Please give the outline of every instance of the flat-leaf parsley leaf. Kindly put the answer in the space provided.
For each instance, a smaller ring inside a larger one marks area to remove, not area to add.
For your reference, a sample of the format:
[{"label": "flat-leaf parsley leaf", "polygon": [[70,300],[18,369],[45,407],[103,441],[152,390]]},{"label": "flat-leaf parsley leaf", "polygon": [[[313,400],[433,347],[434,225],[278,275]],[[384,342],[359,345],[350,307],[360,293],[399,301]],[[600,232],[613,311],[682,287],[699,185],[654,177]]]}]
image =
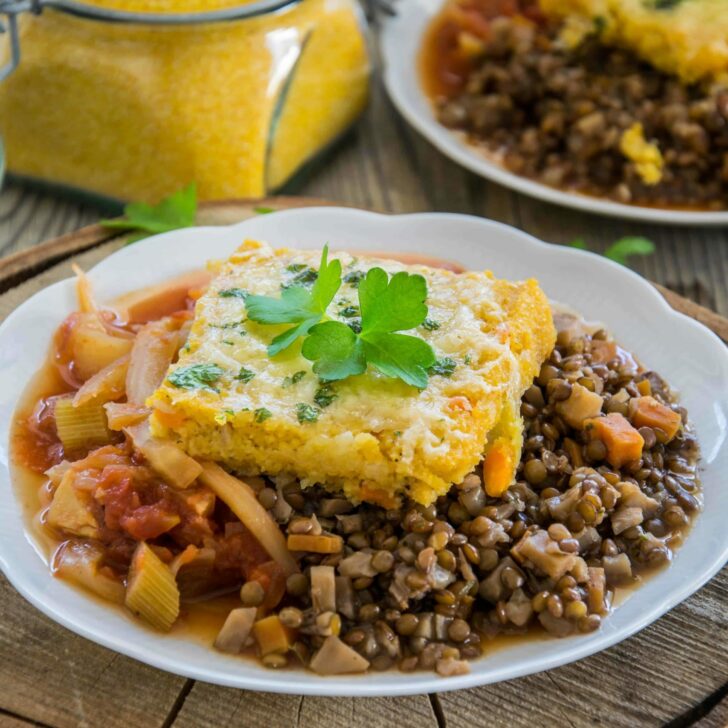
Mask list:
[{"label": "flat-leaf parsley leaf", "polygon": [[390,277],[382,268],[373,268],[360,280],[358,288],[359,306],[361,313],[361,332],[357,333],[344,323],[330,320],[312,327],[302,349],[303,356],[314,362],[314,370],[322,381],[332,381],[363,373],[369,363],[386,375],[399,378],[411,385],[420,388],[426,387],[428,376],[427,369],[435,363],[435,355],[430,345],[417,337],[396,332],[415,328],[423,322],[427,315],[426,297],[427,293],[426,281],[421,275],[400,272]]},{"label": "flat-leaf parsley leaf", "polygon": [[195,222],[197,206],[196,186],[194,182],[164,199],[156,205],[138,202],[129,203],[124,208],[124,217],[119,219],[112,219],[102,220],[100,224],[107,228],[128,231],[134,233],[127,242],[128,244],[152,235],[192,226]]}]

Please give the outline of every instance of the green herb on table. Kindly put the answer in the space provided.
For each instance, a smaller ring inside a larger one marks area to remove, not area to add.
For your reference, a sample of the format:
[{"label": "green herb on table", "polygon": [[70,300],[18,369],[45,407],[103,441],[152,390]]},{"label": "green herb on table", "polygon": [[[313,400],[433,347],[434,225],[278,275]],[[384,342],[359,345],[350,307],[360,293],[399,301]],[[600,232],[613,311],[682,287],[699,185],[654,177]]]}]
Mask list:
[{"label": "green herb on table", "polygon": [[175,387],[187,389],[203,389],[211,391],[218,391],[211,386],[215,384],[223,374],[224,370],[220,367],[214,364],[197,364],[193,365],[180,367],[174,370],[168,377],[168,381]]},{"label": "green herb on table", "polygon": [[197,199],[196,186],[194,182],[186,187],[174,193],[155,205],[139,202],[128,203],[124,208],[124,217],[119,219],[107,219],[100,222],[103,227],[125,231],[132,233],[126,244],[131,244],[149,236],[191,226],[195,223],[197,207]]},{"label": "green herb on table", "polygon": [[[605,250],[604,257],[626,266],[630,256],[645,256],[653,254],[655,250],[655,244],[650,240],[641,236],[627,236],[617,240]],[[585,242],[582,238],[578,238],[569,243],[569,247],[585,250],[590,250]]]},{"label": "green herb on table", "polygon": [[269,214],[275,212],[274,208],[263,206],[258,206],[253,208],[254,212],[259,215]]},{"label": "green herb on table", "polygon": [[310,290],[301,286],[292,286],[283,290],[280,299],[267,296],[252,295],[247,298],[246,305],[249,319],[258,323],[271,325],[280,324],[296,324],[288,329],[274,338],[268,348],[268,355],[272,357],[286,349],[300,337],[306,335],[312,327],[321,321],[341,284],[341,263],[337,260],[327,263],[328,245],[323,250],[320,265],[316,281]]},{"label": "green herb on table", "polygon": [[298,403],[295,408],[298,421],[302,424],[307,423],[312,423],[317,421],[320,414],[319,410],[311,405],[304,403]]}]

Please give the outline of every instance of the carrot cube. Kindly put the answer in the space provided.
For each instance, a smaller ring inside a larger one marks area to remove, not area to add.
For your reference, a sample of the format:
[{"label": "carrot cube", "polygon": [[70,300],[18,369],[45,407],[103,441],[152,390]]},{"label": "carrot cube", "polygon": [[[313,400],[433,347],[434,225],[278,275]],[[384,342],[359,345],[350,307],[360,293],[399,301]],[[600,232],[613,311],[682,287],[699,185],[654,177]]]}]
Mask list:
[{"label": "carrot cube", "polygon": [[644,439],[640,434],[624,416],[618,413],[612,413],[602,417],[594,418],[586,421],[585,426],[591,437],[602,441],[607,449],[607,460],[613,467],[618,468],[628,463],[636,461],[641,457],[644,444]]},{"label": "carrot cube", "polygon": [[633,410],[631,419],[634,426],[639,428],[645,426],[661,430],[667,435],[667,441],[672,440],[678,432],[681,422],[680,414],[661,403],[651,396],[643,396],[633,400]]}]

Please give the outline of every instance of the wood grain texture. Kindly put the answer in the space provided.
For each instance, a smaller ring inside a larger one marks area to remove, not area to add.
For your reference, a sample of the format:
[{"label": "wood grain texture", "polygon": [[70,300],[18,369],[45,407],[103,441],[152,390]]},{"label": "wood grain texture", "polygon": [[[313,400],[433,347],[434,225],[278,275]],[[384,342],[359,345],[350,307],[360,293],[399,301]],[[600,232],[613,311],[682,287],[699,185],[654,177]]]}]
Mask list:
[{"label": "wood grain texture", "polygon": [[[4,580],[0,580],[0,727],[44,726],[113,726],[193,728],[211,726],[310,726],[314,728],[409,726],[450,728],[552,726],[651,726],[723,728],[727,725],[728,633],[724,607],[728,602],[728,570],[724,570],[703,589],[643,632],[603,653],[548,673],[467,691],[399,699],[328,699],[251,693],[202,684],[172,676],[111,653],[68,632],[34,610]],[[625,233],[646,235],[657,243],[656,255],[632,261],[635,270],[669,289],[665,294],[672,305],[699,318],[725,338],[724,322],[670,294],[676,293],[728,316],[728,230],[690,229],[637,224],[572,212],[534,201],[477,178],[443,157],[403,124],[375,80],[371,106],[362,121],[327,160],[326,166],[300,181],[294,191],[344,204],[398,213],[435,210],[476,214],[513,224],[545,240],[563,244],[582,236],[597,252]],[[87,205],[60,200],[48,194],[10,184],[0,195],[0,254],[21,253],[0,271],[0,318],[6,315],[35,291],[72,273],[65,253],[73,250],[80,265],[86,269],[121,245],[118,239],[100,243],[106,233],[95,225],[81,236],[52,242],[48,248],[32,250],[37,243],[96,221],[102,213]],[[229,223],[240,219],[241,207],[225,202],[201,209],[200,223]],[[26,268],[37,273],[30,281],[19,282]]]},{"label": "wood grain texture", "polygon": [[281,695],[240,691],[196,682],[172,725],[173,728],[216,728],[223,725],[232,728],[305,728],[313,726],[329,727],[344,726],[348,728],[437,728],[437,721],[428,697],[423,695],[396,699],[374,698],[333,698]]}]

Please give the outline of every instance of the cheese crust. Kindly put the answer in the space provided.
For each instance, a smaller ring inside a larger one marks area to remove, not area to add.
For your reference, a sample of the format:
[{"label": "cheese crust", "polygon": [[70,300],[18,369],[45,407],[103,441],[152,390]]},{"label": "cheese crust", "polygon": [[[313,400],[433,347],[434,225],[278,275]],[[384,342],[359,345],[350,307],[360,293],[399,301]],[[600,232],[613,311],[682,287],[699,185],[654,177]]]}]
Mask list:
[{"label": "cheese crust", "polygon": [[[213,364],[225,371],[213,389],[179,389],[167,379],[150,398],[152,428],[155,435],[173,438],[192,456],[216,461],[242,474],[291,475],[305,486],[319,483],[344,492],[352,501],[369,501],[393,508],[403,495],[427,505],[474,469],[495,439],[510,446],[514,468],[521,451],[520,399],[554,345],[555,333],[549,303],[536,281],[508,282],[485,272],[454,273],[448,270],[338,252],[330,253],[342,262],[344,281],[328,313],[346,322],[347,307],[358,304],[354,274],[378,266],[390,273],[405,271],[422,275],[427,280],[429,317],[436,325],[407,332],[428,341],[439,358],[450,357],[456,364],[450,376],[430,375],[428,386],[422,391],[379,373],[371,365],[364,374],[330,384],[324,392],[335,397],[325,406],[326,398],[315,397],[322,388],[308,361],[301,356],[300,342],[271,359],[265,347],[288,326],[265,326],[246,320],[245,301],[229,291],[275,296],[302,270],[317,269],[321,251],[277,249],[249,240],[217,269],[218,275],[197,303],[189,342],[169,371],[197,364]],[[318,409],[316,421],[298,421],[299,404]],[[236,379],[243,366],[248,381]]]}]

